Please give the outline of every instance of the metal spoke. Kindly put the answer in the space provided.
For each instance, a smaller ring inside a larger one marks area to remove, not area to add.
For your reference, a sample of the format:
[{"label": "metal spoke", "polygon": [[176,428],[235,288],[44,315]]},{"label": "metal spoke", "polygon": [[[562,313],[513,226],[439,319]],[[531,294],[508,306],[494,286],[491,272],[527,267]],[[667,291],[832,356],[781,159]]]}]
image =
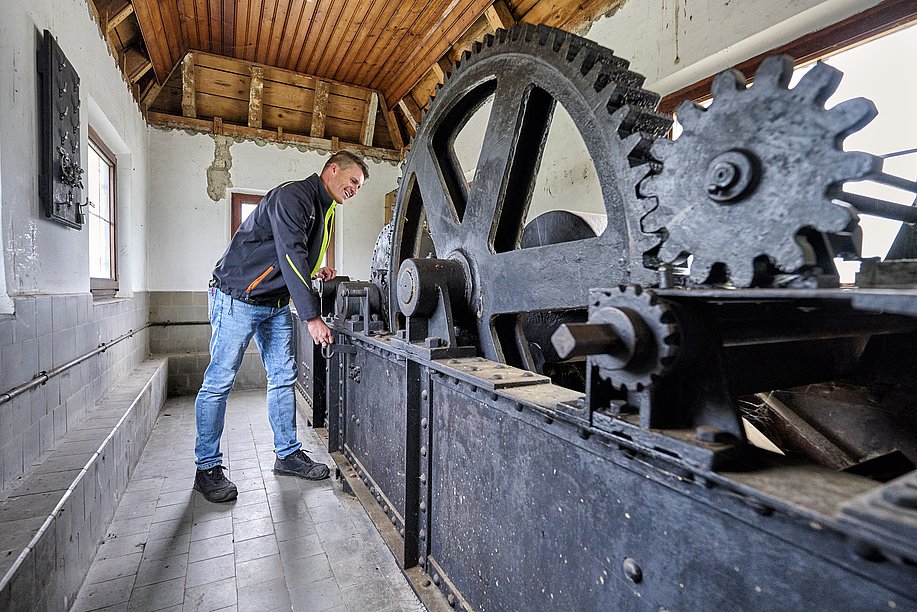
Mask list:
[{"label": "metal spoke", "polygon": [[538,168],[555,102],[540,90],[534,89],[528,78],[521,78],[517,73],[502,77],[498,84],[472,187],[463,225],[466,242],[493,241],[502,220],[516,228],[521,228],[528,206],[528,199]]}]

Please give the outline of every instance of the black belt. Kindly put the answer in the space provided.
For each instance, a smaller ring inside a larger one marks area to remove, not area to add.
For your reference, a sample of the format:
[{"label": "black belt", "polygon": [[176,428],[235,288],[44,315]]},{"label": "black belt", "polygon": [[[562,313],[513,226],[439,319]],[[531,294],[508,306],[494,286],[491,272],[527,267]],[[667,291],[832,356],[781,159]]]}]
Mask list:
[{"label": "black belt", "polygon": [[267,306],[281,308],[289,304],[290,300],[289,296],[275,300],[250,298],[245,297],[235,296],[223,289],[215,278],[211,278],[208,284],[209,287],[218,289],[225,294],[232,298],[247,304],[259,306]]}]

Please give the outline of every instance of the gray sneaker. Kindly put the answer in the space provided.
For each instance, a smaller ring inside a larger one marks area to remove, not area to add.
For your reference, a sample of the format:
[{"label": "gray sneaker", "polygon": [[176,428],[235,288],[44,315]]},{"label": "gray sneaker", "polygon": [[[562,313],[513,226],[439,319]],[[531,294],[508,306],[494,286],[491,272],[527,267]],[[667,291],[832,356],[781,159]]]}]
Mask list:
[{"label": "gray sneaker", "polygon": [[207,470],[197,470],[195,480],[194,489],[202,493],[202,494],[207,501],[218,503],[230,501],[236,499],[237,495],[237,487],[223,475],[224,468],[221,464]]},{"label": "gray sneaker", "polygon": [[313,462],[306,453],[300,449],[284,458],[277,457],[274,464],[273,473],[279,475],[290,475],[312,480],[321,480],[329,477],[330,471],[327,465],[320,463]]}]

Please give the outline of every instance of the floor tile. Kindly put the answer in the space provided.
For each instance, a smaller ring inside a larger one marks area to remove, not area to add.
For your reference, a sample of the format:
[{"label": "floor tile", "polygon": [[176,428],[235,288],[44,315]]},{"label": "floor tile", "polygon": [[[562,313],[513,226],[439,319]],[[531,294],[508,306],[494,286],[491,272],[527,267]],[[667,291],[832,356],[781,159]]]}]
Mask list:
[{"label": "floor tile", "polygon": [[136,576],[135,586],[144,586],[166,581],[185,576],[188,563],[188,554],[183,554],[170,557],[150,559],[145,559],[141,563]]},{"label": "floor tile", "polygon": [[281,577],[272,581],[260,583],[238,588],[238,612],[261,612],[283,608],[289,610],[291,605],[291,595],[287,588],[284,578]]},{"label": "floor tile", "polygon": [[237,564],[243,562],[263,557],[274,555],[279,555],[279,549],[276,537],[272,534],[239,542],[234,542],[234,552]]},{"label": "floor tile", "polygon": [[184,597],[183,612],[210,612],[236,606],[238,596],[235,577],[207,584],[184,590]]},{"label": "floor tile", "polygon": [[265,582],[269,582],[285,575],[284,569],[279,554],[277,554],[246,561],[236,563],[236,578],[237,584],[240,589],[251,585]]},{"label": "floor tile", "polygon": [[191,588],[205,584],[222,580],[235,576],[235,560],[232,554],[207,559],[188,564],[187,569],[185,587]]}]

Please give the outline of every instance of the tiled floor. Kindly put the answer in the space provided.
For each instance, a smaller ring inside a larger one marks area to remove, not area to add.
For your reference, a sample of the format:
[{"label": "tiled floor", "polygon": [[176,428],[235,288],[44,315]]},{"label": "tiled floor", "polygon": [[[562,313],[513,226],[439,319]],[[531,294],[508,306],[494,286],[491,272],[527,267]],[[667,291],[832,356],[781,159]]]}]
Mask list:
[{"label": "tiled floor", "polygon": [[[229,477],[239,487],[237,501],[213,505],[193,491],[195,430],[193,396],[171,398],[165,405],[119,507],[72,610],[76,612],[95,610],[189,611],[228,610],[267,612],[272,610],[373,612],[424,611],[357,499],[341,492],[340,484],[331,479],[317,482],[273,475],[273,444],[264,404],[264,391],[235,392],[230,398],[222,446]],[[299,434],[309,455],[333,465],[316,433],[300,421]]]}]

